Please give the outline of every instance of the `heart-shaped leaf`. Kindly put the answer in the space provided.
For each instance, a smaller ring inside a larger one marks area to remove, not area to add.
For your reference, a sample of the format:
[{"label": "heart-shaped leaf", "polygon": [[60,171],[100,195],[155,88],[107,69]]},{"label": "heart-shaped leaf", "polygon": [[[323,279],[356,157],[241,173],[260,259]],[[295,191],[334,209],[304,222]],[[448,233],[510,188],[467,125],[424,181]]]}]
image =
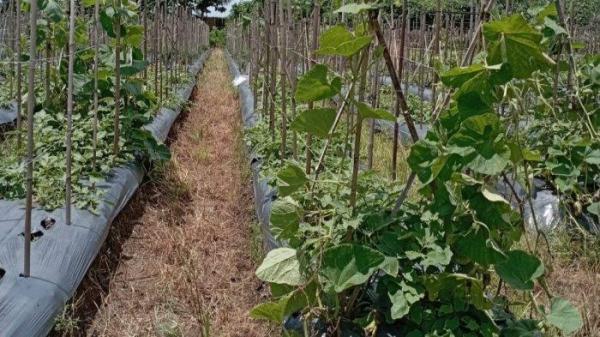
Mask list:
[{"label": "heart-shaped leaf", "polygon": [[318,108],[316,109],[312,109],[301,112],[291,124],[292,129],[299,132],[307,132],[321,138],[325,138],[328,136],[336,116],[336,111],[329,108]]},{"label": "heart-shaped leaf", "polygon": [[295,286],[302,285],[304,282],[304,278],[300,272],[300,264],[297,257],[295,249],[287,248],[278,248],[269,252],[256,272],[257,277],[263,281],[272,283],[285,284]]},{"label": "heart-shaped leaf", "polygon": [[520,290],[533,290],[533,281],[544,274],[544,267],[542,263],[538,258],[520,250],[514,250],[506,253],[507,259],[497,264],[496,265],[496,271],[502,279],[514,288]]},{"label": "heart-shaped leaf", "polygon": [[328,281],[336,292],[339,293],[353,286],[365,283],[373,273],[383,265],[385,261],[385,256],[377,251],[365,246],[354,244],[343,244],[328,249],[324,252],[321,273]]}]

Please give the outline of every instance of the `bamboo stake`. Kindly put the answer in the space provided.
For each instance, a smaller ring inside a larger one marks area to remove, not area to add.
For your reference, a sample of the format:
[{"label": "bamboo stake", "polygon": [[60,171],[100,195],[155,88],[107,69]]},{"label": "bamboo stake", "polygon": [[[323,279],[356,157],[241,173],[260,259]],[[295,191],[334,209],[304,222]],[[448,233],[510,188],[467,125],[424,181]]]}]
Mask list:
[{"label": "bamboo stake", "polygon": [[[142,0],[143,12],[142,22],[143,28],[143,52],[144,58],[146,61],[148,57],[147,52],[148,26],[147,21],[148,10],[147,12],[147,2],[146,0]],[[147,79],[147,67],[144,67],[143,73],[143,77],[145,83]],[[95,24],[97,25],[97,20]],[[97,0],[96,1],[96,6],[97,4]]]},{"label": "bamboo stake", "polygon": [[277,33],[277,0],[271,0],[270,3],[270,24],[269,24],[272,37],[272,46],[270,46],[272,50],[270,84],[269,91],[270,95],[269,122],[269,126],[271,133],[271,137],[274,142],[275,138],[275,132],[276,118],[275,114],[276,106],[276,93],[277,71],[277,58],[279,51],[277,47],[278,40]]},{"label": "bamboo stake", "polygon": [[99,56],[99,0],[95,0],[94,11],[94,49],[95,53],[94,58],[94,82],[93,105],[93,123],[92,127],[93,131],[92,150],[92,170],[96,171],[97,150],[98,134],[98,78]]},{"label": "bamboo stake", "polygon": [[28,76],[28,95],[27,99],[28,107],[27,149],[26,172],[26,202],[24,232],[24,264],[23,277],[30,277],[31,242],[31,227],[32,217],[33,195],[33,164],[34,136],[33,132],[34,122],[35,96],[35,74],[37,58],[37,20],[38,12],[37,1],[32,1],[30,5],[30,60]]},{"label": "bamboo stake", "polygon": [[[114,99],[115,103],[114,128],[113,153],[115,160],[119,153],[120,131],[120,112],[121,96],[120,92],[121,86],[121,71],[120,67],[121,53],[121,36],[120,26],[121,22],[119,17],[117,16],[116,25],[114,25],[116,38],[115,41],[115,86]],[[115,7],[120,8],[121,4],[120,0],[114,0]]]},{"label": "bamboo stake", "polygon": [[[401,109],[401,103],[400,98],[396,97],[395,111],[394,112],[396,119],[394,123],[394,130],[392,150],[391,176],[392,180],[397,180],[397,161],[399,141],[398,140],[399,130],[399,126],[398,119],[400,115]],[[401,85],[402,81],[404,62],[404,48],[406,37],[406,27],[408,19],[408,0],[403,0],[402,17],[402,21],[400,41],[400,45],[397,76],[399,85]]]},{"label": "bamboo stake", "polygon": [[[353,158],[353,163],[351,183],[350,206],[354,213],[356,210],[356,203],[357,187],[360,157],[362,129],[363,117],[357,116],[354,141]],[[360,80],[358,94],[358,100],[363,103],[366,87],[366,79],[367,69],[369,62],[369,47],[362,51],[361,63],[359,64]]]},{"label": "bamboo stake", "polygon": [[419,139],[413,119],[410,113],[408,105],[406,102],[404,94],[400,83],[401,83],[393,66],[393,62],[391,58],[389,50],[383,36],[381,28],[377,19],[378,14],[376,10],[369,12],[371,29],[377,37],[378,43],[384,47],[383,54],[392,82],[396,95],[397,100],[399,101],[401,110],[413,141],[415,142]]},{"label": "bamboo stake", "polygon": [[69,53],[68,62],[68,73],[67,96],[67,125],[65,145],[66,145],[66,169],[65,184],[66,188],[65,199],[65,216],[67,225],[71,225],[71,207],[72,181],[71,177],[72,163],[72,130],[73,100],[73,78],[75,47],[74,37],[75,25],[75,0],[70,0],[69,27],[69,34],[68,49]]},{"label": "bamboo stake", "polygon": [[21,137],[22,125],[22,81],[22,66],[20,58],[21,56],[21,7],[20,0],[15,0],[16,4],[16,14],[17,18],[16,23],[16,37],[15,42],[16,48],[16,58],[17,62],[16,67],[16,92],[17,114],[17,126],[16,124],[17,132],[17,149],[20,150],[21,148],[21,143],[22,135]]},{"label": "bamboo stake", "polygon": [[[314,6],[313,13],[313,21],[312,40],[312,44],[310,54],[307,50],[307,55],[310,55],[310,64],[316,64],[315,56],[315,52],[318,47],[318,39],[320,20],[320,3],[316,2]],[[310,174],[312,167],[312,153],[311,149],[312,143],[312,135],[309,133],[307,133],[306,138],[306,174]],[[309,110],[313,108],[313,104],[311,101],[308,105]],[[317,166],[317,170],[316,174],[318,174],[319,166]],[[308,35],[308,28],[307,33]]]},{"label": "bamboo stake", "polygon": [[281,0],[279,4],[279,26],[281,31],[280,36],[280,76],[281,98],[281,150],[281,159],[284,160],[286,156],[287,140],[287,103],[286,80],[287,50],[287,31],[288,27],[287,20],[284,13],[284,0]]}]

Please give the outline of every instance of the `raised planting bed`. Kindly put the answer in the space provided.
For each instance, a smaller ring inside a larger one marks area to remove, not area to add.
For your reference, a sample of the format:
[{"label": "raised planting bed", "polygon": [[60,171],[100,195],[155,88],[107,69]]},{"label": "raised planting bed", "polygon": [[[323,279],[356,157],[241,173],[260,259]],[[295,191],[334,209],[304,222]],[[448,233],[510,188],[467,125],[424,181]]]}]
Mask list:
[{"label": "raised planting bed", "polygon": [[[32,236],[34,240],[31,246],[31,277],[25,278],[20,276],[23,266],[23,254],[24,200],[14,201],[0,200],[0,292],[0,337],[32,337],[45,336],[53,327],[55,317],[62,312],[65,304],[72,296],[93,262],[108,234],[111,223],[125,206],[138,188],[145,173],[143,167],[137,162],[130,163],[113,169],[107,178],[96,185],[104,192],[95,214],[87,210],[73,209],[71,226],[66,226],[64,219],[65,209],[60,208],[50,212],[40,208],[35,208],[32,213]],[[164,142],[173,123],[183,108],[183,103],[172,109],[162,108],[152,122],[146,127],[159,142]],[[195,80],[175,90],[180,102],[187,102],[195,85]],[[190,74],[194,79],[202,68],[209,52],[205,52],[189,69]]]},{"label": "raised planting bed", "polygon": [[[264,245],[268,251],[281,246],[281,243],[275,239],[271,230],[270,221],[272,205],[277,196],[277,191],[269,186],[269,179],[265,178],[260,174],[261,170],[261,157],[256,153],[252,153],[253,143],[248,146],[248,154],[252,175],[252,180],[256,214],[260,224]],[[254,112],[254,95],[247,80],[238,85],[241,115],[244,124],[244,128],[251,128],[255,126],[260,116]],[[240,72],[238,66],[229,53],[225,53],[232,78],[236,78],[240,76]]]},{"label": "raised planting bed", "polygon": [[16,102],[11,102],[4,106],[0,106],[0,132],[6,129],[15,122],[15,121],[17,117],[17,106]]}]

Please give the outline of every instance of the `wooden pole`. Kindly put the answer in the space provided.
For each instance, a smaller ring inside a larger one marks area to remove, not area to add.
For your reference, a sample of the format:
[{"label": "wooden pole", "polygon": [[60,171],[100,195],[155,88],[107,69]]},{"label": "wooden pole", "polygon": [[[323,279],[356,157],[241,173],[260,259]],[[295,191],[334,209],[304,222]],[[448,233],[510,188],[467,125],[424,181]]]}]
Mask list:
[{"label": "wooden pole", "polygon": [[[314,6],[313,13],[313,20],[312,24],[313,28],[312,33],[312,40],[311,51],[306,55],[310,55],[310,64],[316,64],[315,53],[318,47],[318,40],[320,20],[320,3],[316,2]],[[312,166],[312,153],[311,149],[312,141],[312,135],[309,133],[307,133],[306,138],[306,174],[310,174]],[[313,104],[311,101],[308,105],[309,110],[313,108]]]},{"label": "wooden pole", "polygon": [[278,11],[279,11],[280,42],[280,76],[281,98],[281,150],[281,160],[285,159],[286,155],[287,141],[287,101],[286,82],[287,50],[287,38],[288,22],[285,16],[284,5],[284,0],[280,0]]},{"label": "wooden pole", "polygon": [[[120,118],[121,92],[120,94],[121,86],[121,71],[120,67],[121,51],[121,41],[120,20],[118,16],[114,28],[116,37],[115,40],[115,86],[114,99],[115,103],[114,126],[113,153],[115,160],[119,153],[120,131]],[[121,4],[120,0],[114,0],[115,7],[120,8]]]},{"label": "wooden pole", "polygon": [[74,39],[76,7],[75,4],[75,0],[70,0],[69,27],[69,31],[68,50],[69,54],[68,59],[68,73],[67,96],[67,125],[65,145],[66,145],[66,169],[65,184],[66,188],[65,199],[65,216],[67,225],[71,225],[71,207],[72,181],[71,177],[72,163],[72,119],[74,102],[73,101],[73,73],[74,67],[75,45]]},{"label": "wooden pole", "polygon": [[[397,75],[399,84],[401,86],[404,66],[404,54],[406,35],[406,27],[408,20],[408,0],[403,0],[402,17],[402,23],[400,37],[400,47],[398,61],[398,68]],[[397,97],[395,101],[395,114],[396,120],[394,123],[394,130],[392,150],[391,177],[393,181],[397,179],[397,160],[399,141],[398,142],[399,128],[398,118],[401,112],[401,101]]]},{"label": "wooden pole", "polygon": [[93,132],[92,155],[92,170],[96,171],[97,150],[98,120],[98,78],[99,56],[99,0],[95,0],[94,13],[94,52],[95,50],[94,59],[94,82],[93,105],[93,121],[92,119],[93,127],[92,125]]},{"label": "wooden pole", "polygon": [[27,121],[28,125],[27,130],[27,149],[26,172],[26,202],[24,232],[24,264],[23,277],[30,277],[31,240],[31,227],[32,217],[33,195],[33,163],[34,141],[33,135],[35,100],[35,74],[37,58],[37,20],[38,12],[37,1],[32,1],[30,7],[30,57],[28,73],[28,91],[27,104],[28,108]]},{"label": "wooden pole", "polygon": [[[21,46],[21,7],[20,0],[15,0],[16,4],[16,31],[15,36],[16,63],[16,92],[17,114],[16,129],[17,127],[17,149],[21,149],[21,143],[22,135],[21,137],[22,123],[22,79]],[[37,31],[36,34],[37,37]]]}]

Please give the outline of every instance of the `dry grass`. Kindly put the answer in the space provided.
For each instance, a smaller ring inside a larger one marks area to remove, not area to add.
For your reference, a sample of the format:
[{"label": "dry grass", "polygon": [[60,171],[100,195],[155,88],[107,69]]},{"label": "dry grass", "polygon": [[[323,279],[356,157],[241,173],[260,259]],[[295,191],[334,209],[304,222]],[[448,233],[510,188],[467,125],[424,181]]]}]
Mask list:
[{"label": "dry grass", "polygon": [[560,231],[550,236],[550,245],[553,256],[551,260],[548,254],[544,254],[545,265],[549,266],[548,277],[548,282],[552,292],[556,295],[568,299],[578,307],[582,316],[584,325],[581,331],[574,336],[579,337],[600,337],[600,287],[597,286],[600,282],[600,240],[587,234],[582,236],[580,232],[576,233],[564,231]]},{"label": "dry grass", "polygon": [[[376,132],[374,135],[373,148],[373,170],[387,178],[391,178],[392,174],[393,139],[390,135],[380,132]],[[396,169],[397,177],[398,181],[405,182],[410,174],[410,168],[408,165],[407,160],[409,153],[409,148],[400,143],[398,147],[398,153]],[[361,160],[365,163],[367,163],[370,121],[368,121],[363,124],[363,130],[361,144]]]},{"label": "dry grass", "polygon": [[77,322],[78,328],[75,332],[67,333],[56,331],[54,335],[115,337],[134,336],[218,336],[245,337],[273,335],[265,325],[248,317],[248,310],[260,301],[261,282],[253,275],[256,266],[252,228],[251,190],[241,144],[239,109],[237,98],[232,86],[222,51],[215,51],[208,61],[195,93],[191,109],[175,127],[171,141],[172,161],[150,173],[150,182],[144,185],[114,225],[105,247],[95,263],[74,301],[74,313],[67,319]]},{"label": "dry grass", "polygon": [[[581,231],[571,229],[567,230],[563,229],[547,234],[547,241],[540,237],[536,244],[537,235],[529,232],[528,237],[529,245],[523,239],[516,248],[528,251],[533,250],[543,261],[545,268],[545,277],[550,293],[554,296],[565,298],[577,307],[583,319],[583,328],[571,337],[600,337],[600,289],[597,285],[600,281],[600,239],[594,237],[587,233],[583,236]],[[531,306],[515,305],[510,308],[521,318],[538,317]],[[528,298],[521,292],[504,288],[503,294],[507,296],[513,303],[528,303]],[[537,286],[534,292],[538,304],[543,304],[549,308],[549,299],[546,293],[541,287]],[[546,337],[559,337],[563,336],[557,330],[547,331]]]}]

